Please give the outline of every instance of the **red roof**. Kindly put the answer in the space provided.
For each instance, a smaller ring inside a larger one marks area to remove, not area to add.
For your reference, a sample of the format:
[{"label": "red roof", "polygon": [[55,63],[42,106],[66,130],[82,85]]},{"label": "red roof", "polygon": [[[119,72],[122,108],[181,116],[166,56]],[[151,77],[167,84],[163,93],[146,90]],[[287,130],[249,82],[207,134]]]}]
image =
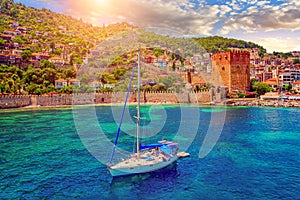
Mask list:
[{"label": "red roof", "polygon": [[81,82],[79,80],[75,79],[70,79],[69,82]]},{"label": "red roof", "polygon": [[300,80],[296,81],[292,83],[293,85],[300,84]]},{"label": "red roof", "polygon": [[272,78],[268,79],[268,80],[263,83],[265,83],[269,85],[277,85],[278,81],[277,78]]},{"label": "red roof", "polygon": [[63,79],[57,79],[59,80],[55,80],[55,82],[67,82],[67,80]]},{"label": "red roof", "polygon": [[65,60],[59,57],[52,57],[48,60]]},{"label": "red roof", "polygon": [[13,38],[13,36],[5,34],[2,34],[1,37],[4,38],[4,37],[7,38],[11,38],[9,39]]}]

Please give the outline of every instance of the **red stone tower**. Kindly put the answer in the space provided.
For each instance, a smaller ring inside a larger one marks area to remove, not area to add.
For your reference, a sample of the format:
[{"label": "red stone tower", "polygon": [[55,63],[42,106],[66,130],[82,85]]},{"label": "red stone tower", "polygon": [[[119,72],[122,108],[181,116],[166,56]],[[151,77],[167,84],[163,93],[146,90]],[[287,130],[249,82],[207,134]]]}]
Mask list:
[{"label": "red stone tower", "polygon": [[228,51],[216,53],[212,55],[212,61],[213,69],[217,69],[223,82],[223,85],[228,87],[230,93],[231,92],[237,90],[243,92],[249,91],[250,87],[250,52],[247,50],[234,50],[236,49]]}]

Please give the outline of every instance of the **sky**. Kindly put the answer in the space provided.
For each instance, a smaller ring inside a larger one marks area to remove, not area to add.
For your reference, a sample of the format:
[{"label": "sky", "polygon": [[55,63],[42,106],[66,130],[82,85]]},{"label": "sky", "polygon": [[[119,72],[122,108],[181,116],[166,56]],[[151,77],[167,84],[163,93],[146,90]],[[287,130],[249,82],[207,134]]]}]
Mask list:
[{"label": "sky", "polygon": [[231,38],[240,39],[256,43],[266,48],[269,53],[276,51],[283,52],[296,51],[300,51],[300,0],[210,0],[212,1],[204,0],[14,0],[29,6],[40,8],[46,8],[56,12],[66,14],[93,24],[100,26],[118,22],[125,22],[154,30],[166,30],[180,36],[192,36],[197,37],[212,36],[216,35]]}]

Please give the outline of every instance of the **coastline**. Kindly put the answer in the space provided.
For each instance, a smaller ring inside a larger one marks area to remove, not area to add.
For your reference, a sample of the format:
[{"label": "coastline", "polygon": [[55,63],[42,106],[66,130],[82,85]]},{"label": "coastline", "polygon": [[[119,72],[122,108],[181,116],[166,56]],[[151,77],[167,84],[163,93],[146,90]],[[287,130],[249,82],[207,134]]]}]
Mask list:
[{"label": "coastline", "polygon": [[[21,107],[16,107],[10,108],[0,109],[0,113],[11,112],[17,112],[24,111],[37,110],[64,109],[70,109],[84,107],[98,107],[119,106],[123,106],[123,103],[101,103],[97,104],[93,104],[67,105],[60,105],[48,106],[32,105]],[[161,105],[168,106],[172,106],[181,105],[178,103],[173,103],[169,102],[165,103],[158,103],[153,102],[149,103],[143,103],[140,105],[149,106],[163,106]],[[126,104],[129,106],[133,106],[137,105],[137,103],[133,103],[131,102]],[[192,105],[201,105],[199,104],[189,104]],[[202,105],[206,105],[208,104],[204,104]]]},{"label": "coastline", "polygon": [[271,100],[253,99],[228,99],[225,104],[228,106],[247,106],[266,107],[275,107],[292,108],[300,108],[300,102],[296,100]]},{"label": "coastline", "polygon": [[[122,98],[113,98],[110,96],[107,100],[107,102],[100,102],[101,98],[85,94],[81,96],[75,96],[74,100],[71,95],[49,96],[31,96],[27,95],[11,96],[7,96],[0,95],[0,112],[6,112],[27,110],[61,109],[70,109],[75,107],[94,106],[122,106],[123,104]],[[300,101],[295,99],[263,98],[244,98],[224,99],[224,101],[214,102],[209,101],[209,98],[205,98],[205,102],[202,98],[202,101],[198,101],[200,98],[193,99],[192,103],[185,98],[186,96],[191,97],[191,95],[182,94],[166,93],[155,93],[150,95],[157,97],[151,99],[146,102],[142,102],[141,105],[152,106],[161,106],[168,105],[172,106],[181,105],[213,106],[230,106],[228,107],[240,106],[272,107],[295,108],[300,108]],[[134,98],[134,94],[127,104],[130,106],[138,105]],[[120,97],[119,93],[116,97]],[[107,98],[108,94],[105,94]],[[180,99],[176,97],[181,97]]]},{"label": "coastline", "polygon": [[[286,102],[282,101],[268,100],[263,100],[255,99],[257,100],[239,99],[228,99],[223,103],[213,104],[207,103],[203,103],[199,104],[191,103],[190,104],[186,103],[184,104],[167,102],[165,103],[159,103],[151,102],[143,103],[140,105],[145,106],[175,106],[182,105],[201,106],[205,106],[218,107],[222,106],[231,107],[258,107],[291,108],[300,108],[300,102],[292,101]],[[66,105],[44,106],[33,106],[31,105],[22,107],[14,108],[0,109],[0,113],[11,112],[29,111],[46,110],[65,109],[69,109],[89,107],[93,107],[116,106],[121,106],[124,104],[120,103],[102,103],[98,104],[92,104],[70,105]],[[133,106],[137,105],[137,103],[133,103],[131,102],[126,104],[129,106]]]},{"label": "coastline", "polygon": [[[106,93],[86,93],[70,94],[48,95],[0,95],[0,110],[16,108],[27,108],[50,107],[66,107],[76,105],[123,105],[126,92],[108,92]],[[211,101],[210,91],[204,91],[206,92],[192,93],[185,93],[163,92],[148,92],[144,93],[142,99],[141,104],[161,105],[164,104],[180,104],[178,103],[187,104],[192,102],[195,103],[207,103]],[[130,93],[127,103],[130,104],[137,104],[136,98],[137,99],[136,93]]]}]

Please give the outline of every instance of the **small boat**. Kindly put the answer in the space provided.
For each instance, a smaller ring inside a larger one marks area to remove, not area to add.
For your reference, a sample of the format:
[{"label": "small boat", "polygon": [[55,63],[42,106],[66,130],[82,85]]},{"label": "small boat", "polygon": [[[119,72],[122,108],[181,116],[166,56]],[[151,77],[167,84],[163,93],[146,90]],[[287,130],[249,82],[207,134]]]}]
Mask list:
[{"label": "small boat", "polygon": [[178,152],[177,155],[179,158],[189,157],[191,155],[189,153],[185,152]]},{"label": "small boat", "polygon": [[170,141],[164,140],[158,141],[158,143],[146,145],[140,145],[140,140],[139,136],[140,128],[139,126],[141,117],[140,114],[140,55],[140,51],[138,51],[138,82],[137,86],[138,92],[137,112],[136,121],[137,128],[136,129],[136,153],[131,154],[129,157],[115,164],[113,162],[114,155],[119,135],[122,122],[122,119],[126,105],[131,84],[134,72],[134,68],[133,68],[131,77],[127,92],[126,98],[124,104],[123,111],[117,133],[114,145],[111,156],[110,161],[107,166],[110,173],[113,177],[145,173],[156,171],[160,169],[164,168],[170,165],[175,162],[178,158],[177,154],[178,150],[177,143]]}]

